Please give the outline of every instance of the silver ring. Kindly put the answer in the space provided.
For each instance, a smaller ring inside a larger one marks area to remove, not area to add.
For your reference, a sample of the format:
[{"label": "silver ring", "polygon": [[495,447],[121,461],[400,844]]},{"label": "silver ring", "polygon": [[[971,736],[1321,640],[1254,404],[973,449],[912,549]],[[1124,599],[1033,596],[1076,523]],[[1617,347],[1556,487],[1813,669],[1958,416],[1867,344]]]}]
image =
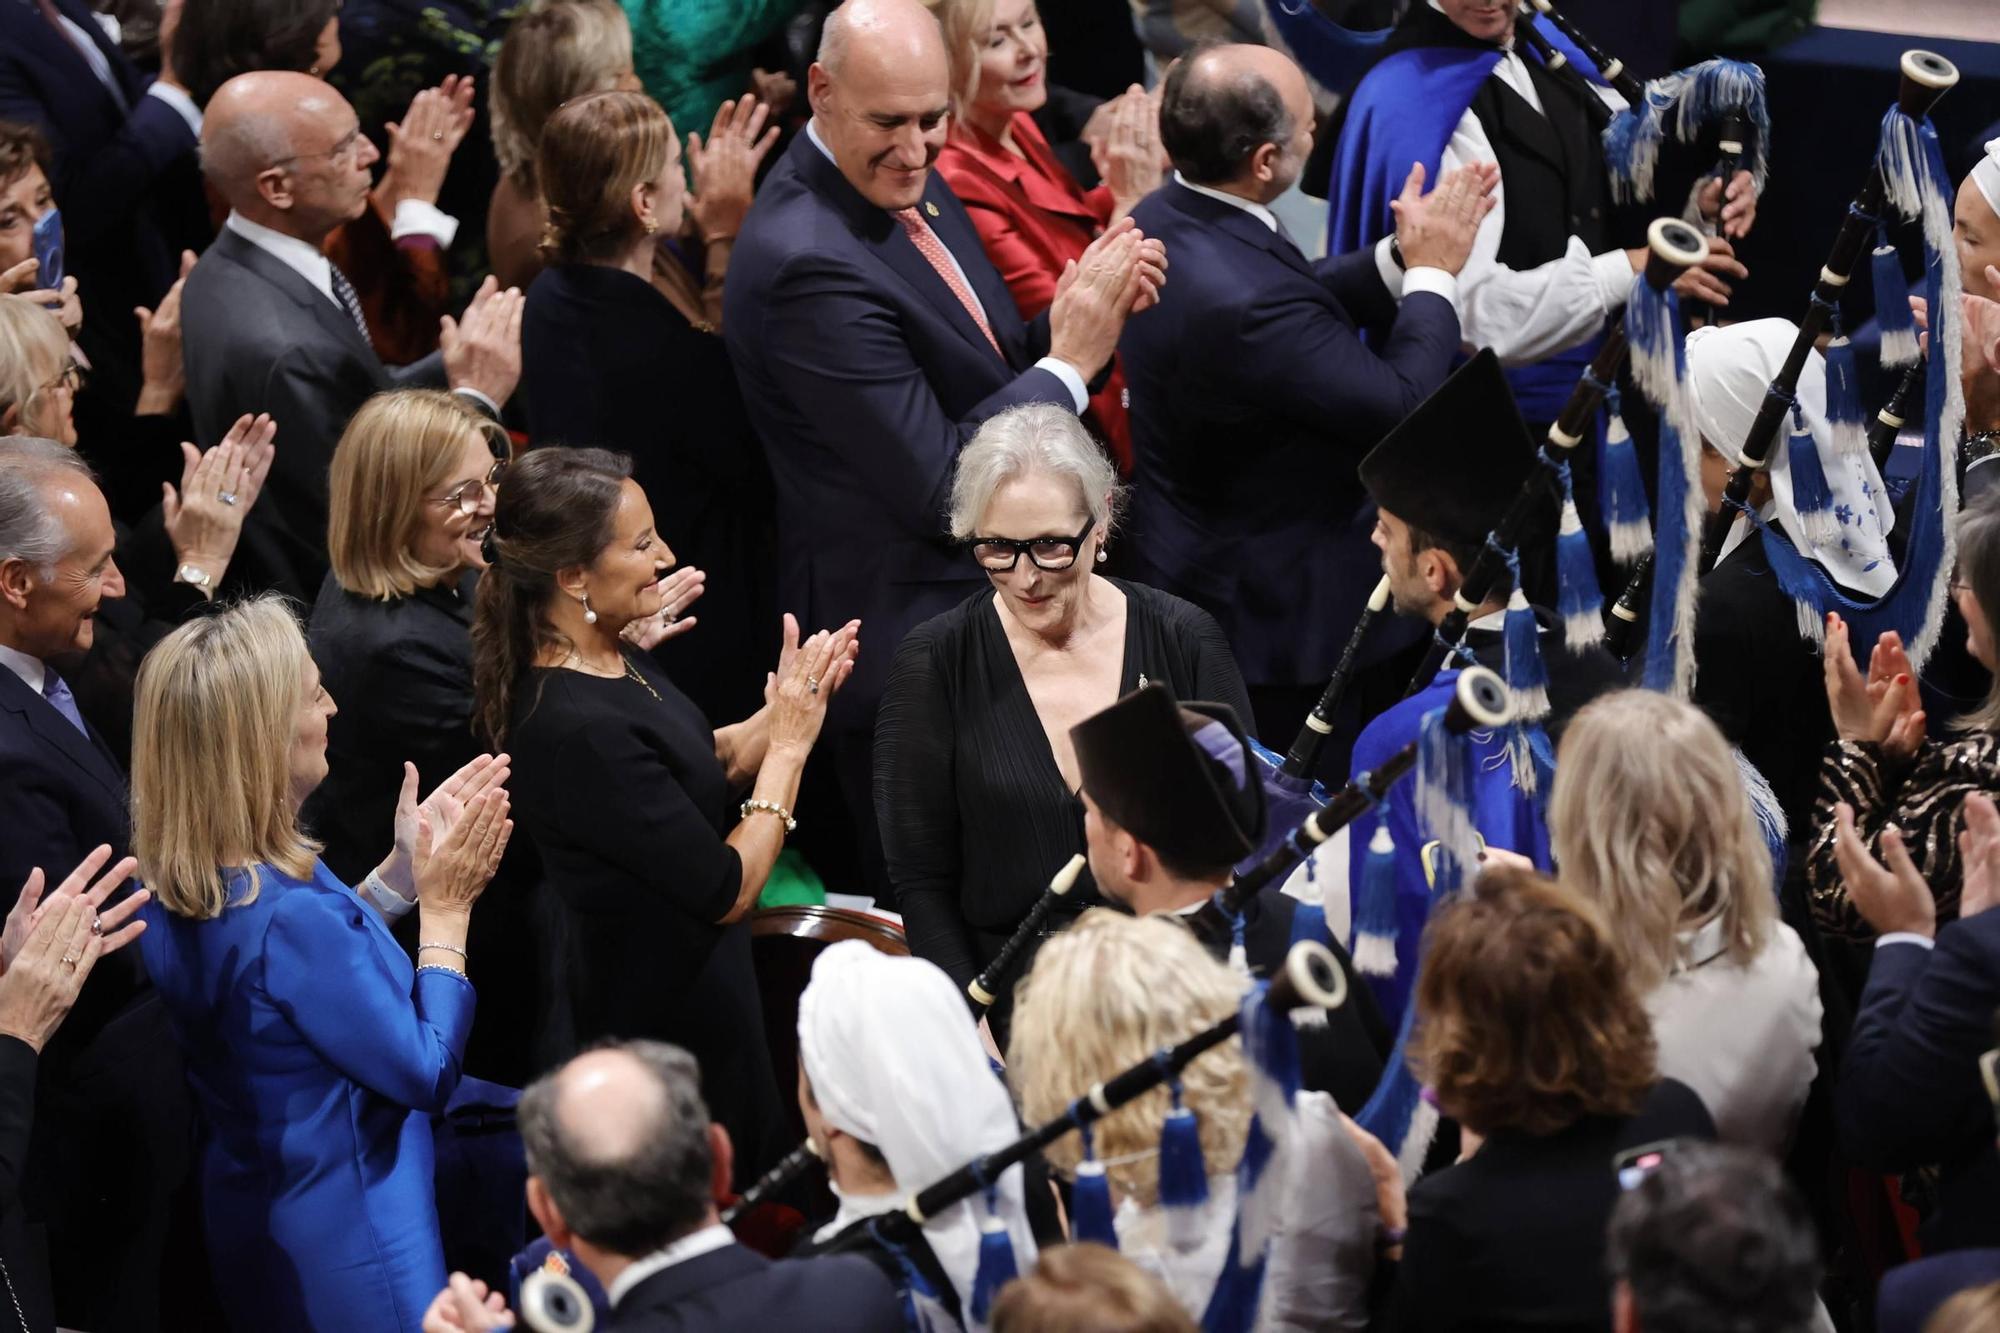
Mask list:
[{"label": "silver ring", "polygon": [[92,935],[97,936],[102,936],[102,927],[101,920],[95,916],[93,916],[90,929]]},{"label": "silver ring", "polygon": [[223,505],[234,506],[238,503],[238,497],[236,493],[227,490],[218,492],[218,498]]},{"label": "silver ring", "polygon": [[441,142],[445,136],[440,132],[435,132],[431,135],[431,139],[435,142]]},{"label": "silver ring", "polygon": [[808,678],[809,691],[816,695],[819,691],[820,685],[819,678],[810,675]]}]

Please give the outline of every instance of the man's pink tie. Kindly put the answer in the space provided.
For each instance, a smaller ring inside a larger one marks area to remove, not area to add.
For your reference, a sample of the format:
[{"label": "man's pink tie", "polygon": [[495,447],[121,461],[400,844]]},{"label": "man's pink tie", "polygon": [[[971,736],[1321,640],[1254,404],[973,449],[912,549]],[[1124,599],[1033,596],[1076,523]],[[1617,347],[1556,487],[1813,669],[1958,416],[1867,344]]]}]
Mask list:
[{"label": "man's pink tie", "polygon": [[915,206],[892,213],[916,248],[926,259],[973,319],[997,354],[1004,356],[984,312],[941,241],[926,222]]}]

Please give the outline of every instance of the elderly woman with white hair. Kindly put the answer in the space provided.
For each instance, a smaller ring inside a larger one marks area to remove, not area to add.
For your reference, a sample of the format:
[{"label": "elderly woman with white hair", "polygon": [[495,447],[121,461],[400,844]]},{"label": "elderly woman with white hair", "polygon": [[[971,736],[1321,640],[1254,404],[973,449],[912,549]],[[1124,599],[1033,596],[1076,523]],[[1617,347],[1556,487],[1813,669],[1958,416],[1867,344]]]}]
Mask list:
[{"label": "elderly woman with white hair", "polygon": [[[1217,624],[1205,611],[1161,591],[1095,573],[1113,536],[1123,493],[1110,460],[1072,413],[1045,405],[1024,405],[990,419],[961,453],[950,494],[950,530],[992,585],[910,632],[898,650],[877,722],[874,799],[890,878],[913,952],[937,964],[963,989],[988,963],[1034,904],[1050,876],[1085,846],[1080,780],[1069,729],[1148,681],[1166,684],[1176,697],[1217,701],[1248,717],[1251,708],[1240,672]],[[1087,872],[1064,901],[1076,905],[1052,929],[1100,900]]]}]

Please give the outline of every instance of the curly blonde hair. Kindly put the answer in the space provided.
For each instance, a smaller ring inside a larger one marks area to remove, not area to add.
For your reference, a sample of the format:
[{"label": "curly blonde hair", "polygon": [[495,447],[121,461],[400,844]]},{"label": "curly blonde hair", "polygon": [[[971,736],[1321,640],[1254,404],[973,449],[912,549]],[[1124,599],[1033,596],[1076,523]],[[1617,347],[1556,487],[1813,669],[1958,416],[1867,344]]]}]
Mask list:
[{"label": "curly blonde hair", "polygon": [[1563,736],[1549,815],[1553,851],[1564,882],[1593,900],[1619,927],[1609,942],[1638,994],[1647,995],[1664,981],[1678,962],[1678,936],[1720,917],[1730,960],[1748,966],[1769,941],[1777,919],[1771,863],[1737,764],[1717,726],[1701,710],[1656,691],[1626,690],[1600,697],[1578,712]]},{"label": "curly blonde hair", "polygon": [[1648,1016],[1626,979],[1604,919],[1593,904],[1553,881],[1525,870],[1487,871],[1469,892],[1438,908],[1424,933],[1422,961],[1413,1001],[1418,1010],[1410,1066],[1435,1092],[1440,1110],[1479,1134],[1512,1128],[1535,1136],[1553,1133],[1588,1115],[1631,1116],[1657,1081],[1656,1049]]},{"label": "curly blonde hair", "polygon": [[[1233,971],[1211,958],[1180,920],[1162,916],[1136,918],[1096,908],[1043,945],[1018,989],[1006,1069],[1025,1120],[1036,1124],[1059,1115],[1070,1102],[1098,1083],[1236,1012],[1246,985]],[[1246,1068],[1239,1041],[1232,1039],[1195,1060],[1181,1075],[1183,1104],[1196,1115],[1204,1157],[1212,1173],[1232,1168],[1242,1154],[1251,1115]],[[1172,1097],[1163,1085],[1095,1123],[1096,1150],[1118,1195],[1152,1207],[1158,1196],[1157,1143]],[[1055,1169],[1070,1176],[1081,1157],[1081,1136],[1069,1134],[1048,1148],[1045,1155]]]}]

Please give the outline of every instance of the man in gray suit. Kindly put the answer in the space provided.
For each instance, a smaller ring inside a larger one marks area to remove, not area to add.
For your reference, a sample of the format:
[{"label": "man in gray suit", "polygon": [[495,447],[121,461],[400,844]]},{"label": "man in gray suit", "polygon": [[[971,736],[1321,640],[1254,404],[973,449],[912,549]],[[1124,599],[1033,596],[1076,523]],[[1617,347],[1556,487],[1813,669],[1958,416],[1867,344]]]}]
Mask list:
[{"label": "man in gray suit", "polygon": [[406,368],[386,369],[369,343],[362,308],[349,280],[322,252],[326,236],[367,209],[371,166],[379,156],[344,97],[318,78],[291,72],[255,72],[224,83],[206,107],[201,144],[203,171],[232,209],[221,232],[186,281],[182,317],[188,400],[200,444],[211,447],[241,414],[267,412],[283,423],[283,446],[258,510],[247,519],[232,583],[245,590],[276,589],[310,604],[326,576],[327,471],[335,446],[351,415],[376,392],[402,387],[450,387],[496,418],[519,378],[522,293],[487,279],[460,322],[443,318],[439,352]]}]

